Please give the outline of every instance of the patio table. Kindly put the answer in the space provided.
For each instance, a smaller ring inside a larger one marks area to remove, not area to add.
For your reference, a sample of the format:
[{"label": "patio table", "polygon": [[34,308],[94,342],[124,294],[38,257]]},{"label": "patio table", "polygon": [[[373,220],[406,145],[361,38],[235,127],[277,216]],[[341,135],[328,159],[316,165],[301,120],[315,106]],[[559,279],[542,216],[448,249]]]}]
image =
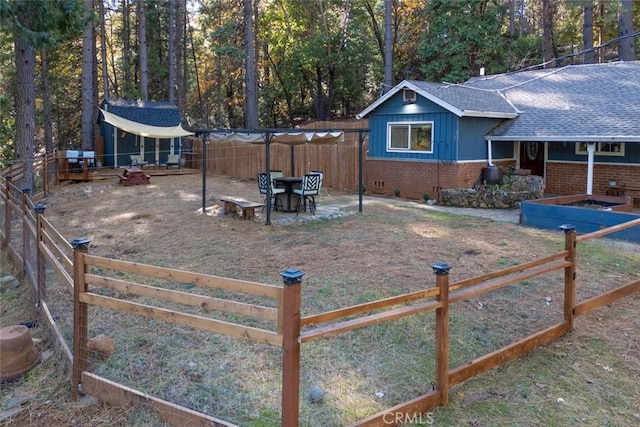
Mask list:
[{"label": "patio table", "polygon": [[280,183],[284,184],[285,192],[276,196],[277,203],[279,202],[277,206],[281,206],[285,212],[291,212],[295,211],[297,200],[292,197],[295,184],[300,184],[304,178],[301,177],[279,177],[274,179],[274,183],[276,184]]}]

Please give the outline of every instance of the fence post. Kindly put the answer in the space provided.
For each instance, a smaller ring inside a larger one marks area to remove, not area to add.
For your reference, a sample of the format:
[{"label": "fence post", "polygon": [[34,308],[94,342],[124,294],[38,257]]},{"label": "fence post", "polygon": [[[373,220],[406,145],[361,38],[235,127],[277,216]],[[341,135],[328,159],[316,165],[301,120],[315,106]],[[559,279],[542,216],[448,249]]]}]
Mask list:
[{"label": "fence post", "polygon": [[74,280],[74,324],[73,355],[72,388],[72,398],[77,399],[81,381],[80,379],[82,371],[86,370],[88,353],[87,346],[88,315],[87,304],[79,302],[80,292],[86,292],[86,283],[84,279],[84,275],[86,271],[83,255],[88,252],[89,239],[75,239],[70,242],[74,250],[73,260]]},{"label": "fence post", "polygon": [[301,283],[304,273],[296,269],[288,269],[281,273],[284,282],[282,308],[283,312],[282,317],[283,350],[282,361],[282,402],[281,427],[299,427],[299,400],[300,378],[300,347],[301,313]]},{"label": "fence post", "polygon": [[33,207],[36,213],[36,249],[37,271],[37,281],[36,304],[36,309],[40,309],[40,302],[46,299],[46,259],[40,246],[43,239],[42,226],[42,222],[46,206],[42,204],[37,204]]},{"label": "fence post", "polygon": [[569,224],[565,224],[558,227],[565,232],[565,249],[568,253],[566,260],[570,262],[569,266],[564,269],[564,317],[569,325],[569,330],[573,330],[574,326],[574,320],[575,316],[574,312],[576,301],[576,289],[575,285],[576,279],[576,227]]},{"label": "fence post", "polygon": [[23,272],[27,278],[29,278],[28,269],[27,270],[29,259],[30,259],[29,248],[28,218],[27,214],[28,206],[28,201],[30,194],[31,188],[26,186],[21,188],[22,194],[22,217],[23,221],[22,230],[22,266]]},{"label": "fence post", "polygon": [[442,307],[436,309],[436,386],[441,395],[440,402],[442,406],[447,405],[449,401],[449,308],[448,300],[449,288],[449,271],[451,267],[445,263],[439,263],[431,266],[436,277],[436,286],[440,291],[436,299],[442,303]]},{"label": "fence post", "polygon": [[5,217],[4,232],[5,238],[2,244],[2,248],[7,248],[10,243],[11,239],[11,228],[12,210],[10,206],[10,188],[12,184],[12,175],[8,174],[4,176],[5,182],[5,186],[3,190],[5,194]]}]

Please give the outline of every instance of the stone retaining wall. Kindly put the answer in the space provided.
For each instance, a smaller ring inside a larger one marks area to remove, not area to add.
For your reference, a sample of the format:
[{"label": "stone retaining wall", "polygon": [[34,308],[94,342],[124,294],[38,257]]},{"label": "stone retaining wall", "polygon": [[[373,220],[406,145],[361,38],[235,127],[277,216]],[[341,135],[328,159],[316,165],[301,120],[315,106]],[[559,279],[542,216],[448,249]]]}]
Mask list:
[{"label": "stone retaining wall", "polygon": [[518,208],[520,201],[538,199],[544,197],[544,182],[541,176],[506,176],[501,185],[482,186],[472,189],[444,189],[440,191],[440,198],[438,203],[445,206],[476,208],[513,209]]}]

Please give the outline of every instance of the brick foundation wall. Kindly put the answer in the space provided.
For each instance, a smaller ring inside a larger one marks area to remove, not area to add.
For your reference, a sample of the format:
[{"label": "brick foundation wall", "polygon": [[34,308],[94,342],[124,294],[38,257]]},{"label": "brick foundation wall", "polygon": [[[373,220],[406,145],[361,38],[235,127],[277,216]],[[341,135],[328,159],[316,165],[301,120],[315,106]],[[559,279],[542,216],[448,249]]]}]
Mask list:
[{"label": "brick foundation wall", "polygon": [[[411,199],[422,200],[425,192],[433,199],[438,199],[439,189],[455,189],[472,188],[475,181],[479,178],[486,163],[436,163],[366,159],[364,180],[367,192],[389,196],[394,196],[394,189],[400,190],[400,197]],[[557,195],[584,194],[586,190],[587,165],[575,163],[555,163],[547,163],[545,181],[545,193]],[[606,194],[610,180],[615,180],[619,185],[627,183],[640,183],[640,166],[622,165],[607,165],[595,164],[594,169],[593,194]],[[499,166],[513,166],[513,162],[495,162]]]},{"label": "brick foundation wall", "polygon": [[[488,164],[483,162],[473,163],[441,163],[382,160],[376,160],[366,159],[364,180],[367,192],[389,196],[393,196],[396,189],[400,190],[400,197],[410,199],[423,200],[423,193],[428,193],[431,199],[438,199],[439,189],[464,188],[472,188],[476,180],[481,176],[482,170]],[[496,161],[496,165],[507,166],[501,164]]]},{"label": "brick foundation wall", "polygon": [[[547,163],[545,180],[546,184],[545,193],[557,195],[584,194],[586,190],[587,168],[587,164],[559,163]],[[594,179],[593,184],[593,194],[606,194],[609,181],[614,180],[620,185],[627,183],[640,183],[640,166],[631,166],[623,165],[619,166],[609,165],[603,165],[595,164],[593,172]]]}]

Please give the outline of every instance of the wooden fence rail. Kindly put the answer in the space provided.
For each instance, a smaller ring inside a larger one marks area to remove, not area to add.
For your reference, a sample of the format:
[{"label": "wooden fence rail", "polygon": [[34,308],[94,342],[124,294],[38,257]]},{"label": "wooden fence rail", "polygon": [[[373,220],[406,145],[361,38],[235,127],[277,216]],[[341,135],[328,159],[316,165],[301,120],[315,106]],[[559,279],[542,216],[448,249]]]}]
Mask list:
[{"label": "wooden fence rail", "polygon": [[[81,391],[115,404],[147,403],[153,406],[172,424],[228,426],[232,424],[107,380],[88,371],[87,335],[90,305],[161,320],[238,338],[251,339],[282,348],[282,388],[281,407],[282,427],[299,426],[300,388],[300,351],[303,344],[360,328],[391,321],[422,312],[435,311],[435,390],[384,410],[354,424],[358,426],[396,425],[393,421],[421,414],[438,405],[447,405],[451,387],[557,339],[573,329],[573,319],[628,295],[640,292],[640,279],[581,302],[576,301],[576,256],[578,243],[605,236],[627,228],[640,226],[640,219],[580,236],[576,235],[575,227],[561,226],[565,234],[565,249],[553,255],[449,284],[449,264],[434,264],[435,286],[414,292],[304,317],[301,316],[302,271],[288,270],[282,273],[283,286],[269,285],[123,261],[89,255],[87,239],[66,240],[45,217],[45,207],[34,203],[29,192],[15,187],[10,176],[1,179],[0,208],[4,221],[0,231],[2,249],[10,251],[35,291],[36,303],[42,310],[72,366],[72,380],[74,397]],[[454,368],[449,368],[449,311],[452,304],[536,277],[564,269],[563,321]],[[49,307],[46,272],[47,265],[58,276],[74,305],[73,350],[68,345]],[[163,280],[171,283],[188,284],[271,300],[270,304],[255,304],[164,288],[134,281],[130,276]],[[273,325],[273,330],[219,320],[178,310],[165,304],[178,304],[253,318]],[[96,287],[160,301],[166,306],[131,301],[94,292]],[[22,234],[21,242],[12,242],[12,235]]]}]

